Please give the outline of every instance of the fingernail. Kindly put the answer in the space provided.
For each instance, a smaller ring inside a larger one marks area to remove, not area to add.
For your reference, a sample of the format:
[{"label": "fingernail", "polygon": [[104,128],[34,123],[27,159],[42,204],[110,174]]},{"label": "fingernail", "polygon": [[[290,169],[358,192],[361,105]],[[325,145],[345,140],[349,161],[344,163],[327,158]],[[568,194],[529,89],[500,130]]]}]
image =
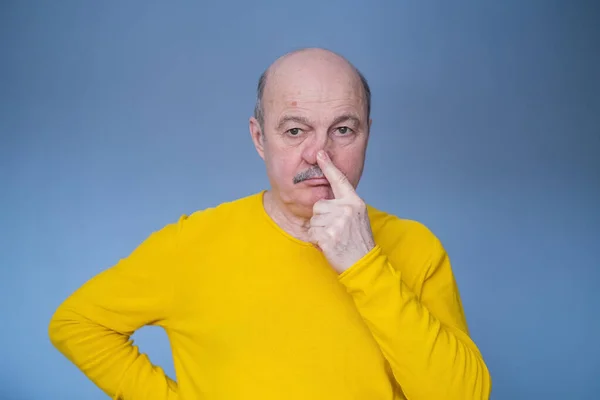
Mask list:
[{"label": "fingernail", "polygon": [[322,160],[326,160],[326,155],[324,151],[322,150],[317,153],[317,157]]}]

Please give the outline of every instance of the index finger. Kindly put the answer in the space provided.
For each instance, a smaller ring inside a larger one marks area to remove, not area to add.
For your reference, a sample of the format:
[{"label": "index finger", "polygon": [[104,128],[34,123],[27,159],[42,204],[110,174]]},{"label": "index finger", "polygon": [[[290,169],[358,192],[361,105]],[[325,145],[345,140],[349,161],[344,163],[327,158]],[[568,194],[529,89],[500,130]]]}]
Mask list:
[{"label": "index finger", "polygon": [[317,155],[317,162],[322,171],[332,188],[335,198],[340,198],[345,197],[354,193],[354,188],[347,178],[333,163],[325,151],[320,151]]}]

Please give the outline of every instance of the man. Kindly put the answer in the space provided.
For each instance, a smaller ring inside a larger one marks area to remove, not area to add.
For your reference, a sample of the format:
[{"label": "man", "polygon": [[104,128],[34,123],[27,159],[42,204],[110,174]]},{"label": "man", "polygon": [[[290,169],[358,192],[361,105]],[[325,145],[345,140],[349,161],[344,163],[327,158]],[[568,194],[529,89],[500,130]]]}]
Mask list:
[{"label": "man", "polygon": [[[260,80],[255,115],[250,121],[250,134],[260,157],[264,159],[271,189],[186,216],[152,234],[132,254],[84,284],[57,309],[48,329],[53,344],[112,398],[127,400],[158,399],[263,399],[345,399],[375,400],[384,399],[488,399],[491,388],[490,376],[480,353],[469,336],[459,294],[447,255],[437,238],[423,225],[398,218],[366,205],[354,191],[362,174],[370,127],[370,90],[364,77],[343,57],[322,49],[305,49],[285,55],[270,66]],[[152,324],[165,328],[172,346],[177,383],[151,362],[129,339],[135,329]]]}]

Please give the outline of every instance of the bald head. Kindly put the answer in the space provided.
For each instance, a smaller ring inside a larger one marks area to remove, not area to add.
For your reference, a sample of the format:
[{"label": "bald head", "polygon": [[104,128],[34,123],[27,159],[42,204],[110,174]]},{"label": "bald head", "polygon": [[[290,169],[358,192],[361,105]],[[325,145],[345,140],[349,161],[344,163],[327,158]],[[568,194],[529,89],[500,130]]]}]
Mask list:
[{"label": "bald head", "polygon": [[367,114],[368,119],[370,115],[371,101],[371,92],[367,81],[363,74],[346,59],[340,55],[329,50],[318,48],[307,48],[298,50],[285,54],[268,67],[266,71],[259,78],[257,89],[257,95],[254,116],[264,130],[265,112],[266,106],[265,101],[266,94],[270,94],[282,86],[291,82],[299,82],[306,81],[312,78],[323,79],[347,79],[349,84],[358,86],[361,93]]},{"label": "bald head", "polygon": [[249,119],[249,129],[253,143],[260,157],[264,160],[273,195],[273,204],[278,204],[303,221],[300,226],[312,217],[314,204],[320,200],[333,198],[332,188],[328,184],[313,178],[324,177],[317,160],[317,154],[324,152],[353,187],[357,186],[363,171],[371,123],[370,115],[370,91],[366,80],[358,70],[342,56],[324,49],[311,48],[291,52],[276,60],[259,79],[255,116]]}]

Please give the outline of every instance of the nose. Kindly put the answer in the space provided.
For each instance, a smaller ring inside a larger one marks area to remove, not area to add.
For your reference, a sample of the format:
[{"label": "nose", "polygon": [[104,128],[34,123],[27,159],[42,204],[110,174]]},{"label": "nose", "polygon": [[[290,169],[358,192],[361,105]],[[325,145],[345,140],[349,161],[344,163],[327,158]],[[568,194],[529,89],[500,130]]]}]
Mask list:
[{"label": "nose", "polygon": [[314,132],[308,140],[305,140],[305,146],[302,153],[303,158],[308,164],[313,165],[317,165],[317,154],[320,150],[324,150],[332,158],[331,149],[331,141],[329,137],[326,132]]}]

